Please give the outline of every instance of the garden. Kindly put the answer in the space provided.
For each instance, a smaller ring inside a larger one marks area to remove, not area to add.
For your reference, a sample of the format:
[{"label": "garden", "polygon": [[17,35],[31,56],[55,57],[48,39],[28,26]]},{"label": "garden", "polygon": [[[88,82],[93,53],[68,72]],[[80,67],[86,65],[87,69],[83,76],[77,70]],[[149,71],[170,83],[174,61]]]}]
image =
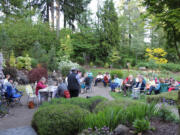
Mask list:
[{"label": "garden", "polygon": [[[128,0],[124,1],[108,0],[42,0],[1,0],[0,3],[0,134],[3,134],[2,130],[22,127],[27,126],[39,135],[131,135],[135,134],[140,135],[180,135],[180,31],[180,0],[168,0],[164,1],[154,0]],[[72,97],[72,93],[68,86],[68,78],[73,72],[79,87],[78,97]],[[68,93],[68,100],[65,96],[61,97],[57,90],[62,82],[66,84],[64,88]],[[39,82],[43,82],[42,88],[39,88]],[[41,92],[46,96],[41,99]],[[90,83],[86,82],[88,77]],[[54,88],[53,92],[49,88]],[[16,97],[12,96],[17,93]]]}]

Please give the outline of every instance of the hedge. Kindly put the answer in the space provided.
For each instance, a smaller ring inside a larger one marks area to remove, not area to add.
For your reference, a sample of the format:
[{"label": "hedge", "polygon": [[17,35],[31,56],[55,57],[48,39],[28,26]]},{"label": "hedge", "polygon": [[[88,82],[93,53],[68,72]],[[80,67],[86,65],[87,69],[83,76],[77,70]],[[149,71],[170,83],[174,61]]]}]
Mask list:
[{"label": "hedge", "polygon": [[85,124],[84,119],[85,121],[85,116],[89,114],[90,113],[86,110],[74,105],[66,104],[63,104],[59,105],[49,105],[45,107],[42,107],[34,114],[32,122],[32,126],[36,131],[38,134],[39,135],[75,135],[80,132],[84,129]]},{"label": "hedge", "polygon": [[123,76],[123,74],[121,70],[112,70],[110,73],[112,78],[114,79],[114,75],[117,75],[119,77],[117,78],[122,78]]}]

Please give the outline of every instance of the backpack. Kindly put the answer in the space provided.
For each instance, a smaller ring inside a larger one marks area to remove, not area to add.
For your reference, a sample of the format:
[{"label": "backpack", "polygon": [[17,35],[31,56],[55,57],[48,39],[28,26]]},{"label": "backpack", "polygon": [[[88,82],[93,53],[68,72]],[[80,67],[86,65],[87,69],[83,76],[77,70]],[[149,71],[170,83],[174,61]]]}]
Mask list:
[{"label": "backpack", "polygon": [[34,107],[34,102],[32,101],[31,100],[28,104],[29,109],[33,109]]},{"label": "backpack", "polygon": [[70,94],[68,90],[65,90],[64,93],[64,97],[66,98],[70,98]]}]

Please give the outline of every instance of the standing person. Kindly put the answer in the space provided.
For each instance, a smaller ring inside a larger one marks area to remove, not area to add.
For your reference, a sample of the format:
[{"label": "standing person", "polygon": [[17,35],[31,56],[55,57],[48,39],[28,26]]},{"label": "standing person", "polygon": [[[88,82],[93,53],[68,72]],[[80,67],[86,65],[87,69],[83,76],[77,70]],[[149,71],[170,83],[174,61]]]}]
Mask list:
[{"label": "standing person", "polygon": [[79,95],[80,89],[80,85],[77,74],[77,70],[76,69],[72,69],[72,73],[68,76],[68,89],[70,93],[70,96],[73,97],[78,97]]}]

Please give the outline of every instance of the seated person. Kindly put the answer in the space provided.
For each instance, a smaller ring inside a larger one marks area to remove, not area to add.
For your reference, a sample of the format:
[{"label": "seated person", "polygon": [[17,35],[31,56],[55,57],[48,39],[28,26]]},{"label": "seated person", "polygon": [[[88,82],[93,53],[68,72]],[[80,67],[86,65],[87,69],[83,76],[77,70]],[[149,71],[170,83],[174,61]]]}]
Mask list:
[{"label": "seated person", "polygon": [[45,76],[44,78],[43,76],[37,84],[36,89],[36,95],[40,95],[38,94],[40,89],[43,89],[47,87],[47,85],[45,85],[46,80]]},{"label": "seated person", "polygon": [[145,82],[144,82],[142,77],[140,75],[138,79],[140,81],[136,83],[135,86],[134,88],[133,86],[132,92],[132,96],[135,98],[137,98],[142,91],[144,90],[146,85],[145,86]]},{"label": "seated person", "polygon": [[99,72],[95,80],[95,85],[93,86],[97,86],[97,83],[102,81],[104,77],[103,76],[101,73],[102,72]]},{"label": "seated person", "polygon": [[66,83],[65,84],[65,79],[60,79],[59,81],[59,85],[57,89],[56,97],[60,97],[70,98],[70,93],[69,96],[69,97],[65,94],[70,92],[68,90]]},{"label": "seated person", "polygon": [[21,97],[23,93],[22,92],[17,90],[14,86],[13,84],[13,80],[12,79],[8,79],[10,80],[6,83],[6,91],[9,97],[10,96],[12,98],[17,98]]},{"label": "seated person", "polygon": [[104,87],[106,87],[108,83],[112,82],[111,81],[111,77],[109,73],[107,71],[106,74],[105,74],[103,79]]},{"label": "seated person", "polygon": [[111,91],[116,91],[114,90],[118,87],[122,87],[121,86],[123,80],[118,78],[118,76],[116,75],[114,75],[114,79],[111,83],[110,85],[111,89]]},{"label": "seated person", "polygon": [[128,77],[128,81],[126,77],[126,80],[124,82],[123,86],[124,96],[127,96],[127,91],[128,89],[132,89],[133,85],[134,87],[135,81],[136,80],[134,80],[132,75],[129,75]]},{"label": "seated person", "polygon": [[160,92],[161,83],[165,83],[164,82],[161,78],[160,80],[161,81],[151,85],[149,89],[149,92],[146,94],[151,95],[151,94],[153,90],[155,94],[159,94]]},{"label": "seated person", "polygon": [[177,81],[173,80],[172,81],[172,82],[168,90],[168,92],[172,92],[171,91],[176,89],[179,85],[179,83]]}]

